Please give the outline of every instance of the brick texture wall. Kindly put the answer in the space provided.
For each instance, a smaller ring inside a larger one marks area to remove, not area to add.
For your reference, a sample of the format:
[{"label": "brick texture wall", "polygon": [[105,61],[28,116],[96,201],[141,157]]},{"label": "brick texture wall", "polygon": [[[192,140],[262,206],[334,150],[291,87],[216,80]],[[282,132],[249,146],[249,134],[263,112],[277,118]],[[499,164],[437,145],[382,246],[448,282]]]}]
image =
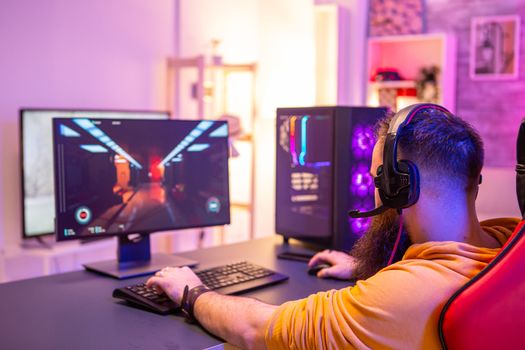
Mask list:
[{"label": "brick texture wall", "polygon": [[[457,36],[458,42],[456,102],[456,111],[458,115],[467,120],[479,131],[485,143],[485,166],[507,167],[515,165],[515,146],[517,131],[521,119],[525,117],[525,0],[426,0],[427,26],[427,32],[453,32]],[[521,15],[520,51],[519,60],[519,75],[517,80],[481,81],[472,81],[469,76],[470,32],[471,18],[479,16],[512,15]]]}]

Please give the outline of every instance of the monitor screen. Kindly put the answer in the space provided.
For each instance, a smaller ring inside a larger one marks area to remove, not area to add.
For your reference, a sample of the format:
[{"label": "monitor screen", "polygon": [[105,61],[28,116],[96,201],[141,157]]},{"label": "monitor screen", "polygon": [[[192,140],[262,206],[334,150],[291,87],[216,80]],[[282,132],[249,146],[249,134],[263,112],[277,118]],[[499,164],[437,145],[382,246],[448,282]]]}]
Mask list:
[{"label": "monitor screen", "polygon": [[52,148],[52,118],[56,117],[67,118],[76,118],[80,117],[97,118],[132,119],[136,118],[147,119],[169,119],[169,112],[163,112],[120,111],[80,110],[21,109],[20,114],[20,130],[21,148],[20,152],[22,177],[22,217],[23,237],[28,238],[35,237],[54,233],[54,221],[55,215]]},{"label": "monitor screen", "polygon": [[223,121],[155,120],[94,119],[79,118],[69,119],[55,118],[53,123],[56,199],[56,224],[57,240],[62,240],[96,236],[135,233],[149,233],[157,231],[228,224],[230,220],[228,170],[228,124]]},{"label": "monitor screen", "polygon": [[323,114],[319,113],[310,115],[277,115],[277,138],[276,211],[276,231],[287,235],[325,239],[331,237],[333,229],[332,225],[333,155],[333,117],[330,113]]}]

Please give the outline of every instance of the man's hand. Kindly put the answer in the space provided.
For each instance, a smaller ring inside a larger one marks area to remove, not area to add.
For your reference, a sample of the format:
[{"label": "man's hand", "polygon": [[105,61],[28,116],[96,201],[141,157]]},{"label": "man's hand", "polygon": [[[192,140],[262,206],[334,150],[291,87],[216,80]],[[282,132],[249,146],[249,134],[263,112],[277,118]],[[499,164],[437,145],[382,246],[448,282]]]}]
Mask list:
[{"label": "man's hand", "polygon": [[327,263],[333,266],[323,269],[318,272],[317,277],[322,278],[335,278],[345,280],[352,278],[356,263],[355,258],[343,252],[330,250],[325,250],[313,256],[307,265],[310,267],[323,263]]},{"label": "man's hand", "polygon": [[149,287],[153,287],[166,293],[169,298],[179,305],[180,305],[184,289],[187,284],[190,289],[203,284],[201,281],[190,268],[185,266],[181,268],[175,267],[166,267],[156,273],[155,276],[150,278],[145,284]]},{"label": "man's hand", "polygon": [[[204,328],[235,346],[242,348],[265,349],[265,333],[267,325],[277,306],[265,304],[254,299],[223,295],[211,292],[204,294],[197,299],[194,306],[194,316]],[[190,268],[186,267],[179,268],[167,267],[157,273],[146,282],[147,286],[156,288],[163,291],[176,303],[180,305],[184,289],[187,284],[190,289],[203,284]]]}]

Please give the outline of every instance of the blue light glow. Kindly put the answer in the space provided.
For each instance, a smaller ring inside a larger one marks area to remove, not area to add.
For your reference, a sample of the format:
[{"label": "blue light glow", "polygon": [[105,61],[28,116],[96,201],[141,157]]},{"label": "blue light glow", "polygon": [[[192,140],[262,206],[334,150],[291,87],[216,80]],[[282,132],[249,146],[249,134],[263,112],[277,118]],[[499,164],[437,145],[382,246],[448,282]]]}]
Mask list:
[{"label": "blue light glow", "polygon": [[97,127],[88,119],[82,118],[77,118],[72,120],[74,122],[81,127],[86,130]]},{"label": "blue light glow", "polygon": [[197,152],[202,151],[210,147],[210,145],[208,144],[193,144],[186,150],[189,152]]},{"label": "blue light glow", "polygon": [[108,151],[107,149],[100,145],[80,145],[80,148],[92,153],[107,153]]},{"label": "blue light glow", "polygon": [[80,135],[79,133],[68,127],[62,124],[60,126],[60,134],[65,137],[79,137]]},{"label": "blue light glow", "polygon": [[[181,152],[197,138],[205,131],[215,123],[211,121],[201,121],[169,154],[160,162],[159,167],[161,167],[168,163],[173,158]],[[208,146],[202,149],[193,148],[191,151],[200,151],[208,147],[210,145],[206,145]],[[190,146],[189,151],[192,146]]]},{"label": "blue light glow", "polygon": [[202,134],[202,131],[197,129],[195,129],[191,131],[190,134],[193,138],[196,138]]},{"label": "blue light glow", "polygon": [[[74,122],[100,141],[103,142],[114,151],[122,156],[137,168],[142,169],[142,166],[109,137],[92,122],[88,119],[73,119],[73,123]],[[81,148],[94,153],[108,152],[108,150],[102,146],[98,145],[98,149],[91,147],[95,145],[85,145],[86,147],[81,146]],[[103,149],[104,151],[99,150]]]},{"label": "blue light glow", "polygon": [[304,166],[305,164],[305,159],[307,151],[307,128],[306,130],[307,122],[310,116],[304,116],[301,120],[301,152],[299,156],[299,164]]},{"label": "blue light glow", "polygon": [[202,131],[204,131],[206,130],[214,124],[214,122],[212,121],[201,121],[197,126],[196,128]]},{"label": "blue light glow", "polygon": [[212,131],[209,135],[209,137],[227,137],[228,135],[228,126],[229,125],[225,124]]},{"label": "blue light glow", "polygon": [[86,131],[90,132],[89,133],[95,137],[100,139],[104,134],[100,129],[96,128],[92,128]]}]

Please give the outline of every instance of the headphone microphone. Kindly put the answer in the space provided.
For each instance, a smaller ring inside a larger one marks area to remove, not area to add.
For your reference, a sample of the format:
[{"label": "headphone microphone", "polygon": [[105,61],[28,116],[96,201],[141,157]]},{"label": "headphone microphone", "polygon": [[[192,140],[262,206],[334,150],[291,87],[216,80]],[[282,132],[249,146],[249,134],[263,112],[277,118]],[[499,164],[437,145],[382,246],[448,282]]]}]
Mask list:
[{"label": "headphone microphone", "polygon": [[389,208],[381,204],[381,206],[377,207],[372,210],[363,212],[359,210],[349,210],[348,215],[352,218],[364,218],[378,215],[383,213]]}]

